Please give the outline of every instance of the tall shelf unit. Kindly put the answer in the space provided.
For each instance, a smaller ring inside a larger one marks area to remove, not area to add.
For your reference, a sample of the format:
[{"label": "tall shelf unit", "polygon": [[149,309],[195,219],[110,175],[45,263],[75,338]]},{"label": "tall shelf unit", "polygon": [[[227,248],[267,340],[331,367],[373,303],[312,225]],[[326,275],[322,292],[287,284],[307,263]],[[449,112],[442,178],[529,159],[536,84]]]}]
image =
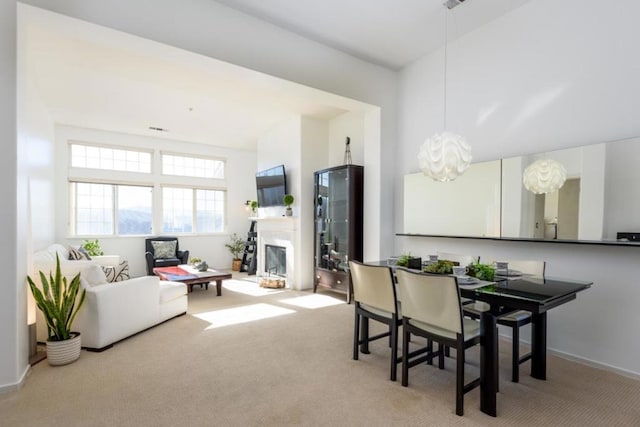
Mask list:
[{"label": "tall shelf unit", "polygon": [[348,272],[348,260],[362,261],[363,255],[363,175],[364,167],[356,165],[344,165],[315,172],[314,177],[315,196],[314,247],[314,266],[315,270],[314,287],[315,293],[319,286],[343,293],[347,295],[347,302],[351,301],[352,289]]}]

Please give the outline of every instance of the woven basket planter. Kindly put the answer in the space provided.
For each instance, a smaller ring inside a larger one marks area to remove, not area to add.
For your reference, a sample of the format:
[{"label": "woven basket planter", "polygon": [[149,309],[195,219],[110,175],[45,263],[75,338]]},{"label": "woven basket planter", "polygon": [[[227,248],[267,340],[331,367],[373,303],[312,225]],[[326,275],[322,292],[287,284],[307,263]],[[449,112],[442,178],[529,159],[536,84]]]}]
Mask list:
[{"label": "woven basket planter", "polygon": [[72,332],[72,338],[62,341],[47,341],[46,344],[47,359],[49,364],[55,366],[65,365],[73,362],[79,358],[81,349],[81,337],[79,332]]}]

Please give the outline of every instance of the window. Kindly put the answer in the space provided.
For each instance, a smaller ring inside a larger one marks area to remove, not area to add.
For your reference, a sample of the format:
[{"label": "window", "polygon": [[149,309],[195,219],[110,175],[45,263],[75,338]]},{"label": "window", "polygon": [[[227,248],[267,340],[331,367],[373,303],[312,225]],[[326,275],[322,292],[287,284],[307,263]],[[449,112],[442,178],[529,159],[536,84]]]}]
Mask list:
[{"label": "window", "polygon": [[163,222],[162,231],[166,233],[185,232],[224,232],[224,210],[225,192],[221,190],[163,187]]},{"label": "window", "polygon": [[167,175],[207,178],[224,179],[225,172],[224,168],[225,164],[224,161],[213,159],[166,154],[162,154],[162,174]]},{"label": "window", "polygon": [[89,143],[70,141],[68,145],[69,165],[68,173],[69,191],[69,231],[72,236],[144,235],[166,233],[216,233],[225,231],[226,221],[226,200],[225,161],[212,157],[175,153],[165,153],[151,149],[93,145]]},{"label": "window", "polygon": [[72,143],[70,148],[71,154],[71,165],[72,167],[133,172],[147,173],[151,173],[151,153],[149,152],[110,148]]},{"label": "window", "polygon": [[78,182],[71,182],[71,199],[72,223],[75,235],[126,235],[149,234],[152,229],[152,187]]}]

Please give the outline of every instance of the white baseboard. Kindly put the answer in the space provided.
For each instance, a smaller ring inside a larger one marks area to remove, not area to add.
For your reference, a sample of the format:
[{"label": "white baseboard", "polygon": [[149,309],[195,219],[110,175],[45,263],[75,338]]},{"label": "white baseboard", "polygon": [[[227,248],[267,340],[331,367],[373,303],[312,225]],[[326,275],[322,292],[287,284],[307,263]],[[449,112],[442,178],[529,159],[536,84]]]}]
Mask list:
[{"label": "white baseboard", "polygon": [[610,365],[581,357],[572,354],[549,348],[548,347],[547,352],[552,354],[565,359],[580,363],[585,365],[604,370],[608,371],[637,380],[640,380],[640,373],[638,373],[620,368]]},{"label": "white baseboard", "polygon": [[[547,347],[547,352],[561,358],[579,363],[599,369],[608,371],[637,380],[640,380],[640,373],[627,370],[614,366],[582,357],[569,353],[551,348]],[[500,337],[508,341],[512,341],[511,334],[502,334],[501,332]],[[520,340],[521,344],[524,344],[530,347],[530,342],[525,340]]]},{"label": "white baseboard", "polygon": [[0,385],[0,393],[6,393],[19,390],[24,384],[31,371],[31,367],[32,366],[28,365],[20,378],[16,383],[10,384],[6,384]]}]

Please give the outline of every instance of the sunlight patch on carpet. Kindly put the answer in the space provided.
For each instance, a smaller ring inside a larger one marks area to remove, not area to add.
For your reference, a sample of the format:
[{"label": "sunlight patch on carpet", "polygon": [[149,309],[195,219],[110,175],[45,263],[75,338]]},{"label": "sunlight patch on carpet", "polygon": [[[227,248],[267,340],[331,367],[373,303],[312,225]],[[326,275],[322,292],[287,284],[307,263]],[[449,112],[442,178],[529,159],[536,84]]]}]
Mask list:
[{"label": "sunlight patch on carpet", "polygon": [[251,296],[261,296],[284,292],[284,289],[275,289],[263,288],[258,285],[258,283],[244,280],[229,280],[223,282],[223,287],[228,290],[245,294]]},{"label": "sunlight patch on carpet", "polygon": [[226,326],[244,323],[295,313],[296,311],[264,303],[250,305],[201,313],[192,315],[211,324],[205,330],[213,329]]},{"label": "sunlight patch on carpet", "polygon": [[280,302],[304,308],[313,309],[327,307],[346,303],[343,299],[339,299],[335,298],[325,295],[314,294],[305,296],[291,298],[280,300]]}]

